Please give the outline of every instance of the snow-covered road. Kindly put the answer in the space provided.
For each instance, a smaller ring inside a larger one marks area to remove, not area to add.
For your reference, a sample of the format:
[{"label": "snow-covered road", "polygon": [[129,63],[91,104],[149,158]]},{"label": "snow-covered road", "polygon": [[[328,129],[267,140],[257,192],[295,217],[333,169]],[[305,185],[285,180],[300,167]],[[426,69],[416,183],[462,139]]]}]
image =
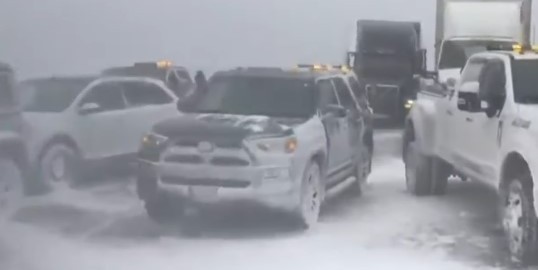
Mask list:
[{"label": "snow-covered road", "polygon": [[374,171],[369,180],[369,186],[364,196],[356,198],[344,191],[331,198],[322,215],[319,226],[308,232],[295,231],[280,215],[249,209],[243,212],[224,212],[212,218],[199,237],[185,237],[176,226],[159,226],[148,220],[130,182],[118,181],[81,191],[63,192],[40,198],[32,198],[17,212],[9,222],[0,224],[0,270],[26,270],[171,269],[205,270],[286,269],[449,269],[508,268],[502,234],[496,219],[496,196],[494,191],[476,183],[455,181],[450,183],[448,194],[443,197],[417,198],[405,193],[403,164],[399,158],[400,133],[395,131],[380,131],[376,136],[376,154]]}]

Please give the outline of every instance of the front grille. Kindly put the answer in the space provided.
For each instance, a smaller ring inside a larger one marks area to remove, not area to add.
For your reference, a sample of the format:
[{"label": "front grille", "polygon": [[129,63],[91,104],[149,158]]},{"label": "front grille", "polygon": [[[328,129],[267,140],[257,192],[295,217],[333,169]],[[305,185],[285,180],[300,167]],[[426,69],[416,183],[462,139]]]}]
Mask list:
[{"label": "front grille", "polygon": [[214,179],[197,179],[191,178],[175,177],[171,177],[167,176],[161,178],[161,182],[162,181],[169,184],[173,184],[193,186],[211,186],[215,187],[236,188],[245,188],[249,186],[250,182],[242,180],[234,179],[226,179],[222,180]]},{"label": "front grille", "polygon": [[[242,167],[251,165],[250,158],[245,149],[243,149],[242,141],[225,138],[223,140],[222,138],[209,141],[197,138],[181,138],[171,143],[169,147],[162,155],[161,160],[168,163],[189,164],[204,164],[216,166]],[[200,142],[208,142],[212,144],[212,148],[208,149],[198,149]]]},{"label": "front grille", "polygon": [[211,159],[211,164],[218,166],[239,166],[237,167],[244,166],[248,166],[250,163],[247,161],[243,159],[234,157],[215,157]]},{"label": "front grille", "polygon": [[204,161],[201,156],[195,155],[177,155],[173,154],[164,158],[165,163],[166,162],[177,163],[197,164],[200,164],[204,162]]}]

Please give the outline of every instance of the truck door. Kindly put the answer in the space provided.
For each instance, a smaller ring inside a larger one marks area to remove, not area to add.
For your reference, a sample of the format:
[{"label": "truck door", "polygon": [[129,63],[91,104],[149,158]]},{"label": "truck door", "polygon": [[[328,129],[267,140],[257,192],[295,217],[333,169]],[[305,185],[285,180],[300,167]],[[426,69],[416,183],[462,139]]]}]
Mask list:
[{"label": "truck door", "polygon": [[346,162],[345,157],[347,156],[342,154],[347,143],[345,139],[344,133],[347,132],[347,117],[339,115],[329,108],[335,106],[341,106],[333,84],[328,78],[327,80],[321,80],[317,83],[319,91],[319,106],[322,116],[322,121],[326,132],[328,147],[328,159],[327,170],[328,180],[334,180],[331,176],[335,175],[342,171],[346,167],[342,164]]},{"label": "truck door", "polygon": [[475,165],[474,153],[476,146],[475,144],[481,140],[481,135],[476,129],[477,113],[475,108],[480,107],[480,102],[478,98],[478,91],[480,74],[487,60],[478,56],[469,60],[462,74],[461,79],[456,88],[456,92],[452,100],[452,105],[450,110],[453,114],[449,116],[448,127],[447,132],[451,138],[450,143],[448,147],[452,149],[453,161],[457,167],[462,168],[467,175],[475,176],[479,169]]},{"label": "truck door", "polygon": [[[503,109],[506,98],[506,75],[505,62],[500,59],[490,59],[482,70],[480,77],[480,84],[479,95],[482,106],[478,109],[471,113],[474,121],[469,132],[477,135],[472,136],[473,141],[469,146],[471,151],[470,156],[474,162],[482,181],[496,181],[496,176],[498,172],[499,149],[500,149],[502,142],[504,120],[506,116]],[[504,98],[497,100],[500,105],[500,110],[490,117],[484,111],[487,106],[487,101],[482,98],[483,94],[490,91],[502,93]]]},{"label": "truck door", "polygon": [[343,143],[347,141],[347,148],[344,144],[342,155],[344,160],[351,161],[358,155],[361,145],[361,137],[364,127],[359,108],[356,100],[352,94],[350,88],[346,83],[343,78],[337,77],[332,79],[334,85],[341,105],[346,109],[346,119],[347,133],[345,129],[343,135],[345,137]]}]

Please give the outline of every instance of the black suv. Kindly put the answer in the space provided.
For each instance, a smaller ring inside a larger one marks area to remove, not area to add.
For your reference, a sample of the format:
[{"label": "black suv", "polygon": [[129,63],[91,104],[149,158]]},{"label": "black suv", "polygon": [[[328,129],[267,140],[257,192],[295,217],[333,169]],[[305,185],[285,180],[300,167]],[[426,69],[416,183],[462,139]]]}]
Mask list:
[{"label": "black suv", "polygon": [[169,189],[182,190],[187,202],[196,206],[247,201],[288,212],[297,217],[306,228],[315,224],[327,190],[340,184],[353,176],[356,180],[353,188],[359,194],[369,174],[373,147],[371,126],[366,118],[370,111],[365,100],[366,96],[356,97],[351,87],[358,84],[354,75],[339,70],[307,69],[286,70],[271,68],[243,68],[230,71],[218,72],[208,81],[208,91],[194,104],[184,107],[180,104],[184,114],[173,119],[157,123],[143,141],[139,152],[138,191],[140,198],[145,201],[149,216],[158,220],[169,214],[169,207],[178,208],[184,205],[171,204],[161,191]]},{"label": "black suv", "polygon": [[0,214],[9,212],[28,189],[28,161],[26,147],[23,134],[23,125],[17,92],[15,89],[15,76],[14,72],[10,66],[0,62]]}]

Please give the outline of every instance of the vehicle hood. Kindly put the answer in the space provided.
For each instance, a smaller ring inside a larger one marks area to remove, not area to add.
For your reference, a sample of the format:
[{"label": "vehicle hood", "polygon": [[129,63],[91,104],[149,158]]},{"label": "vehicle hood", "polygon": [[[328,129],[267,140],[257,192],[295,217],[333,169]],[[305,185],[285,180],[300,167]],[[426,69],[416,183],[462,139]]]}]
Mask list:
[{"label": "vehicle hood", "polygon": [[153,132],[171,138],[177,137],[202,138],[210,139],[211,138],[232,138],[242,139],[249,136],[264,135],[275,135],[284,134],[292,130],[292,125],[297,123],[290,119],[286,121],[265,116],[249,116],[221,114],[187,114],[166,120],[154,125]]}]

